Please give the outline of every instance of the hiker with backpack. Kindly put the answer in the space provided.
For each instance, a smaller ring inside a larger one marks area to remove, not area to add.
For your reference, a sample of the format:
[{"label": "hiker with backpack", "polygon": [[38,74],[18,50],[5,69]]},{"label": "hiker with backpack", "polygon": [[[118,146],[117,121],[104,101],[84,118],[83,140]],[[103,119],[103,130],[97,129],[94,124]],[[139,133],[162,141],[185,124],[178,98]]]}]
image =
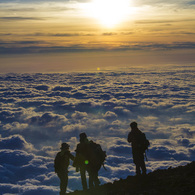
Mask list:
[{"label": "hiker with backpack", "polygon": [[128,135],[128,139],[127,140],[130,144],[131,142],[132,149],[133,161],[136,166],[136,175],[139,176],[141,175],[141,169],[142,171],[142,175],[146,175],[146,168],[144,158],[145,151],[147,150],[150,144],[148,140],[146,138],[145,134],[140,131],[137,126],[137,124],[136,122],[132,122],[131,124],[130,122],[131,131]]},{"label": "hiker with backpack", "polygon": [[101,148],[101,146],[92,141],[90,141],[87,139],[87,135],[84,133],[82,133],[78,136],[80,136],[80,142],[77,146],[76,150],[76,155],[75,160],[73,164],[74,167],[75,165],[77,172],[80,168],[81,179],[83,190],[87,190],[87,183],[86,176],[86,172],[88,172],[89,178],[89,188],[91,188],[99,186],[100,182],[98,178],[98,172],[102,165],[104,160],[105,160],[106,154]]},{"label": "hiker with backpack", "polygon": [[60,180],[60,195],[64,195],[66,194],[66,190],[68,183],[68,169],[70,158],[73,162],[74,158],[74,156],[70,153],[69,148],[70,146],[66,143],[62,143],[61,146],[61,151],[57,153],[56,158],[55,156],[54,164],[55,172],[59,178]]}]

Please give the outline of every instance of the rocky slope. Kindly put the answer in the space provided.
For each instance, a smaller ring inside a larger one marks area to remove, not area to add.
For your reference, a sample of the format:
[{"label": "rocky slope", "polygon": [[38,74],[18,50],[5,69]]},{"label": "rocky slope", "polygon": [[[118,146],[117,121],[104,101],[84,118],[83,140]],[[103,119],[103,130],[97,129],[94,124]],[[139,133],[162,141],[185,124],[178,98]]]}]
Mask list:
[{"label": "rocky slope", "polygon": [[126,179],[122,179],[114,182],[105,184],[91,190],[83,191],[76,191],[68,194],[73,195],[195,195],[195,160],[186,166],[182,166],[175,168],[171,168],[164,170],[157,170],[150,173],[145,177],[128,176]]}]

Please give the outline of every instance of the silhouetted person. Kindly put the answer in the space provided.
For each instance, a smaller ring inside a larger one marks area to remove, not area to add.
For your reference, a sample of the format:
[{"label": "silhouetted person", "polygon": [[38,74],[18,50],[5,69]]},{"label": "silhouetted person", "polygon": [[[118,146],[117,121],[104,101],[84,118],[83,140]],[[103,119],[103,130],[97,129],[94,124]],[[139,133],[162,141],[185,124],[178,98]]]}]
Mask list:
[{"label": "silhouetted person", "polygon": [[89,176],[89,188],[93,188],[94,187],[99,186],[98,172],[102,164],[98,163],[98,159],[96,158],[95,153],[93,150],[94,146],[99,144],[95,144],[93,141],[89,141],[87,138],[87,136],[85,133],[81,133],[80,136],[80,142],[77,146],[76,150],[76,157],[74,162],[74,166],[80,169],[81,179],[83,190],[86,190],[87,188],[86,171],[88,172]]},{"label": "silhouetted person", "polygon": [[61,146],[61,151],[57,153],[57,154],[54,161],[54,165],[55,171],[57,174],[60,180],[60,195],[64,195],[66,194],[66,190],[68,182],[68,167],[70,162],[68,161],[71,160],[69,159],[74,160],[74,156],[70,153],[69,149],[69,145],[66,143],[62,143]]},{"label": "silhouetted person", "polygon": [[128,135],[128,139],[127,139],[130,144],[131,142],[132,148],[133,162],[135,163],[136,167],[136,174],[137,176],[141,175],[141,169],[142,171],[142,175],[146,175],[146,168],[144,159],[144,155],[145,151],[149,145],[149,141],[146,139],[145,134],[140,131],[137,126],[137,123],[135,122],[130,123],[131,131]]}]

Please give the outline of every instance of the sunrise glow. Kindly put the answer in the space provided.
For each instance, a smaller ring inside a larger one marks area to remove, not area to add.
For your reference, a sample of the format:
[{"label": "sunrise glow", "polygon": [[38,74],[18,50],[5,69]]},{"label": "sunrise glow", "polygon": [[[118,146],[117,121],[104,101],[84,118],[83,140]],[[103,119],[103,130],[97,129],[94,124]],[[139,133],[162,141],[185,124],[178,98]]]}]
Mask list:
[{"label": "sunrise glow", "polygon": [[84,5],[84,7],[82,4],[84,10],[87,15],[96,19],[97,19],[98,22],[105,27],[113,27],[118,24],[129,18],[130,14],[132,14],[134,11],[132,7],[131,6],[131,1],[129,0],[91,0],[93,1],[89,3]]}]

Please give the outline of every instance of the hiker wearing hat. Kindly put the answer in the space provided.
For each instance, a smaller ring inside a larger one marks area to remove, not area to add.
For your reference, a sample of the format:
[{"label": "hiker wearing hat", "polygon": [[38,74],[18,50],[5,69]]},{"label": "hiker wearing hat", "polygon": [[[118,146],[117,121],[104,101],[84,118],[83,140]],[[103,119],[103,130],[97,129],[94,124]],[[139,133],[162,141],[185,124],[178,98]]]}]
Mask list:
[{"label": "hiker wearing hat", "polygon": [[142,171],[142,175],[146,175],[146,167],[144,159],[144,153],[146,157],[145,151],[148,149],[148,148],[150,144],[148,140],[146,138],[145,134],[139,130],[137,126],[138,126],[136,122],[132,122],[131,124],[130,122],[131,131],[128,135],[127,141],[130,143],[131,143],[132,149],[133,161],[136,166],[136,175],[139,176],[141,175],[141,171]]},{"label": "hiker wearing hat", "polygon": [[74,156],[70,153],[69,148],[70,146],[66,143],[62,143],[61,146],[61,151],[57,153],[57,154],[54,161],[55,174],[56,172],[60,180],[60,195],[64,195],[66,194],[66,190],[68,182],[68,170],[69,162],[70,158],[72,161],[74,160]]}]

